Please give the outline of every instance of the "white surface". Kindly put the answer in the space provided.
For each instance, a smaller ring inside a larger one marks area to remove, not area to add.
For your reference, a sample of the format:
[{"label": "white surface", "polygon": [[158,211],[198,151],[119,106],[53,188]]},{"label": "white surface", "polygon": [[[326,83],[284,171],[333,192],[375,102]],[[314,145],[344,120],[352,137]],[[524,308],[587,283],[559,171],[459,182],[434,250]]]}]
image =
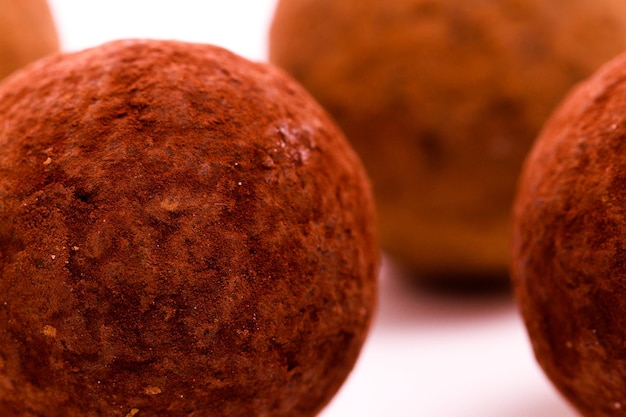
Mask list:
[{"label": "white surface", "polygon": [[[325,417],[569,417],[576,416],[549,384],[535,363],[523,327],[511,301],[506,298],[473,297],[468,299],[421,293],[407,288],[387,267],[383,274],[378,315],[356,368],[338,395],[320,416]],[[174,39],[220,45],[255,61],[266,59],[267,31],[276,0],[89,0],[50,0],[65,50],[73,51],[121,38],[145,38]]]},{"label": "white surface", "polygon": [[336,398],[323,413],[322,417],[356,416],[385,417],[571,417],[577,416],[554,390],[535,363],[525,331],[514,305],[507,295],[467,296],[422,292],[408,285],[406,280],[385,266],[381,278],[378,315],[356,368]]},{"label": "white surface", "polygon": [[72,51],[98,45],[110,40],[130,38],[174,39],[195,42],[209,43],[225,47],[238,54],[253,60],[265,59],[267,47],[267,30],[276,0],[49,0],[56,20],[64,49],[68,51]]}]

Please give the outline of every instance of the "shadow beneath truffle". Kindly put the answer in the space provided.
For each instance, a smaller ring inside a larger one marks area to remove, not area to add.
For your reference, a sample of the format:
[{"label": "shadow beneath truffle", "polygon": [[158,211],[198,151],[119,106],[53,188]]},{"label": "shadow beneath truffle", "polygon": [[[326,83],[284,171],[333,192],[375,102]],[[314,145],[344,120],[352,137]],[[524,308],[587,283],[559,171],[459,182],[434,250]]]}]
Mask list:
[{"label": "shadow beneath truffle", "polygon": [[480,298],[510,294],[512,289],[510,280],[508,274],[497,274],[463,275],[462,277],[454,274],[446,275],[438,275],[434,276],[424,275],[417,277],[401,274],[395,278],[404,279],[410,285],[414,286],[419,291],[449,297],[478,297]]},{"label": "shadow beneath truffle", "polygon": [[386,256],[381,271],[379,285],[379,303],[377,317],[377,325],[387,328],[455,325],[456,326],[481,320],[497,319],[505,315],[517,314],[508,280],[500,276],[482,281],[485,286],[478,286],[467,279],[465,284],[443,280],[439,282],[432,280],[417,280],[402,270]]}]

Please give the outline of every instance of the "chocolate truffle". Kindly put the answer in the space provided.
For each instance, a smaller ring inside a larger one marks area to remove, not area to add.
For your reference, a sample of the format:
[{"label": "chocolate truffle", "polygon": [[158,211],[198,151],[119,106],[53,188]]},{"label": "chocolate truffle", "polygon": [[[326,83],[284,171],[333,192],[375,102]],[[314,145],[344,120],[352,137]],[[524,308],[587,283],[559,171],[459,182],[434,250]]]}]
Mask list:
[{"label": "chocolate truffle", "polygon": [[506,279],[509,259],[510,213],[516,182],[523,159],[548,114],[571,86],[626,48],[626,3],[622,0],[340,0],[280,0],[271,30],[270,59],[290,72],[329,110],[361,156],[372,179],[378,205],[383,249],[417,273],[418,277],[469,283],[492,279]]},{"label": "chocolate truffle", "polygon": [[59,43],[54,23],[46,0],[0,0],[0,79],[4,78],[15,70],[33,61],[51,53],[58,51]]},{"label": "chocolate truffle", "polygon": [[371,192],[361,164],[338,129],[302,87],[271,66],[251,62],[214,46],[167,41],[119,41],[77,53],[47,57],[11,76],[0,88],[0,417],[114,417],[313,416],[329,401],[352,369],[365,337],[374,309],[378,258]]},{"label": "chocolate truffle", "polygon": [[626,330],[626,240],[626,66],[626,54],[612,61],[572,92],[547,123],[525,163],[514,208],[514,223],[512,272],[516,294],[538,361],[559,390],[587,417],[623,416],[626,409],[626,359],[625,352]]}]

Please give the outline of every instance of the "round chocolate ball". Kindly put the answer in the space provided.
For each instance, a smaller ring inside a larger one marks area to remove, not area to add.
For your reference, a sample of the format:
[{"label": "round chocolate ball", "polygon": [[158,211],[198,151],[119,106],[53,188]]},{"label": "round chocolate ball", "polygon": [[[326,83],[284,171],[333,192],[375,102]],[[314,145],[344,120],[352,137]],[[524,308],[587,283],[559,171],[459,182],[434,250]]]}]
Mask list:
[{"label": "round chocolate ball", "polygon": [[619,0],[305,0],[279,0],[270,35],[270,60],[289,71],[329,110],[361,156],[372,179],[378,205],[382,248],[424,279],[472,282],[507,279],[510,241],[510,210],[521,163],[547,116],[570,87],[626,48],[626,2]]},{"label": "round chocolate ball", "polygon": [[140,416],[144,417],[313,416],[332,398],[352,368],[368,331],[375,302],[378,253],[374,228],[373,200],[364,171],[354,151],[320,106],[295,82],[271,66],[253,63],[214,46],[168,41],[118,41],[85,51],[46,58],[15,74],[0,87],[0,415],[4,417]]},{"label": "round chocolate ball", "polygon": [[515,204],[512,272],[516,296],[538,361],[559,390],[587,417],[623,416],[626,409],[626,366],[625,351],[626,329],[624,318],[626,314],[626,119],[626,55],[622,55],[605,66],[571,93],[547,123],[525,163]]},{"label": "round chocolate ball", "polygon": [[31,62],[44,56],[58,51],[59,43],[54,22],[46,0],[0,0],[0,79],[4,78],[15,70],[22,67]]}]

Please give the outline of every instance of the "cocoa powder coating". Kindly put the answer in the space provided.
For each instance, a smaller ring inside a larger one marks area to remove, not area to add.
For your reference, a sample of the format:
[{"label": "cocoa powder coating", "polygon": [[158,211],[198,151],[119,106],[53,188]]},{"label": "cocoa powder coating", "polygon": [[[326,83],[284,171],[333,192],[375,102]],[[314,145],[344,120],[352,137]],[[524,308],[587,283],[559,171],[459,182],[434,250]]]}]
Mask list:
[{"label": "cocoa powder coating", "polygon": [[510,213],[517,177],[523,160],[545,119],[570,87],[626,48],[626,2],[619,0],[280,0],[271,30],[270,59],[287,70],[329,110],[361,156],[372,179],[378,205],[382,246],[387,252],[414,270],[421,279],[478,281],[489,279],[506,280],[509,259]]},{"label": "cocoa powder coating", "polygon": [[55,25],[46,0],[0,0],[0,80],[18,69],[35,60],[59,50],[59,43]]},{"label": "cocoa powder coating", "polygon": [[266,65],[252,63],[214,46],[164,41],[119,41],[78,53],[46,58],[9,78],[0,88],[0,414],[4,417],[113,417],[314,416],[333,396],[353,366],[366,335],[374,307],[378,259],[372,198],[363,167],[343,136],[308,94],[281,72]]},{"label": "cocoa powder coating", "polygon": [[547,123],[525,164],[521,178],[514,211],[513,255],[512,272],[516,295],[538,361],[559,390],[587,417],[622,417],[626,409],[626,357],[625,353],[626,279],[626,161],[626,55],[621,55],[598,71],[594,76],[573,91]]}]

